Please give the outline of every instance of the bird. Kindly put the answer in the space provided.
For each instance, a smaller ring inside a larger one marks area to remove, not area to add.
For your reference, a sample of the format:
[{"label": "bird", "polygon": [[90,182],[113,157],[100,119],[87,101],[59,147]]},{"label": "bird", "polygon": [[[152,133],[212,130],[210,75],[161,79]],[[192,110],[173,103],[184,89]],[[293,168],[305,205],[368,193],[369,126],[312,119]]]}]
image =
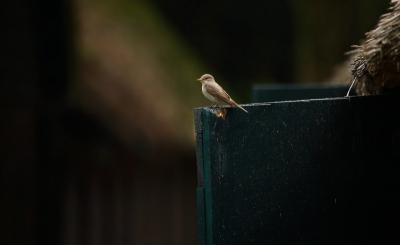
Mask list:
[{"label": "bird", "polygon": [[210,108],[215,106],[219,103],[225,103],[231,106],[232,107],[237,107],[248,113],[247,110],[246,110],[239,105],[233,100],[231,98],[228,94],[228,93],[223,90],[221,86],[216,83],[213,76],[209,74],[205,74],[201,76],[202,77],[196,80],[201,83],[202,83],[202,91],[205,97],[214,102],[210,107],[209,105]]}]

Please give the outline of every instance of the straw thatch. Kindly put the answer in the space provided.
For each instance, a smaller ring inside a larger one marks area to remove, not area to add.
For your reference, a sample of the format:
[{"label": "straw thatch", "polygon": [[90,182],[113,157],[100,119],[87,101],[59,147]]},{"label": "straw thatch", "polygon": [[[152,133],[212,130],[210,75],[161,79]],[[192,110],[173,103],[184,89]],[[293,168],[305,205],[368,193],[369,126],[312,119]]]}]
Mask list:
[{"label": "straw thatch", "polygon": [[348,53],[356,53],[355,57],[352,64],[352,73],[355,92],[362,95],[381,94],[386,89],[390,89],[400,85],[400,0],[392,0],[390,4],[394,5],[388,9],[392,11],[383,15],[382,15],[375,29],[367,33],[366,34],[366,41],[360,46],[352,46],[358,49]]}]

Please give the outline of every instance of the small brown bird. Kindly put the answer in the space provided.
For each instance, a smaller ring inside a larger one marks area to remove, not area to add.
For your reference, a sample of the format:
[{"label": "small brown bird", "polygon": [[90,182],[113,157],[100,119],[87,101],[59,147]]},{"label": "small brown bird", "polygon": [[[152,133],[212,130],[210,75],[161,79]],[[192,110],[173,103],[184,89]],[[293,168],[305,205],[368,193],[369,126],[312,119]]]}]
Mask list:
[{"label": "small brown bird", "polygon": [[209,107],[212,107],[218,105],[218,103],[225,103],[233,107],[237,107],[248,113],[248,112],[234,101],[231,98],[222,88],[221,86],[217,84],[212,76],[208,74],[204,74],[200,79],[197,79],[197,81],[202,83],[202,91],[206,98],[207,98],[213,102],[215,102]]}]

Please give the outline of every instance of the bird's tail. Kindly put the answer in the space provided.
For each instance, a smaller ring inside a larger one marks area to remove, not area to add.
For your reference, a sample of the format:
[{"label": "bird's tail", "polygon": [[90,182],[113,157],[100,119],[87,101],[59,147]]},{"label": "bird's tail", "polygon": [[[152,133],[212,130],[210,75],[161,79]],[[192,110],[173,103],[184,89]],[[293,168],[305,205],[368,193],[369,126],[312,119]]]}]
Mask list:
[{"label": "bird's tail", "polygon": [[231,103],[230,104],[231,106],[235,106],[241,109],[247,113],[249,112],[243,108],[234,101],[231,99],[230,101]]}]

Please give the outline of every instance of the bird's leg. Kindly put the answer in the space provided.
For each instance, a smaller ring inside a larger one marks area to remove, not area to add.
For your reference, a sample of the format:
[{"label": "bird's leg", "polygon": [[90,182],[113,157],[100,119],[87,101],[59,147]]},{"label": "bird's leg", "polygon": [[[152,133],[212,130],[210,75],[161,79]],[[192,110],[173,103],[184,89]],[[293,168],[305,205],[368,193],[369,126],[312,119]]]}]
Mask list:
[{"label": "bird's leg", "polygon": [[213,108],[214,107],[216,103],[215,102],[211,105],[207,107],[209,108]]}]

